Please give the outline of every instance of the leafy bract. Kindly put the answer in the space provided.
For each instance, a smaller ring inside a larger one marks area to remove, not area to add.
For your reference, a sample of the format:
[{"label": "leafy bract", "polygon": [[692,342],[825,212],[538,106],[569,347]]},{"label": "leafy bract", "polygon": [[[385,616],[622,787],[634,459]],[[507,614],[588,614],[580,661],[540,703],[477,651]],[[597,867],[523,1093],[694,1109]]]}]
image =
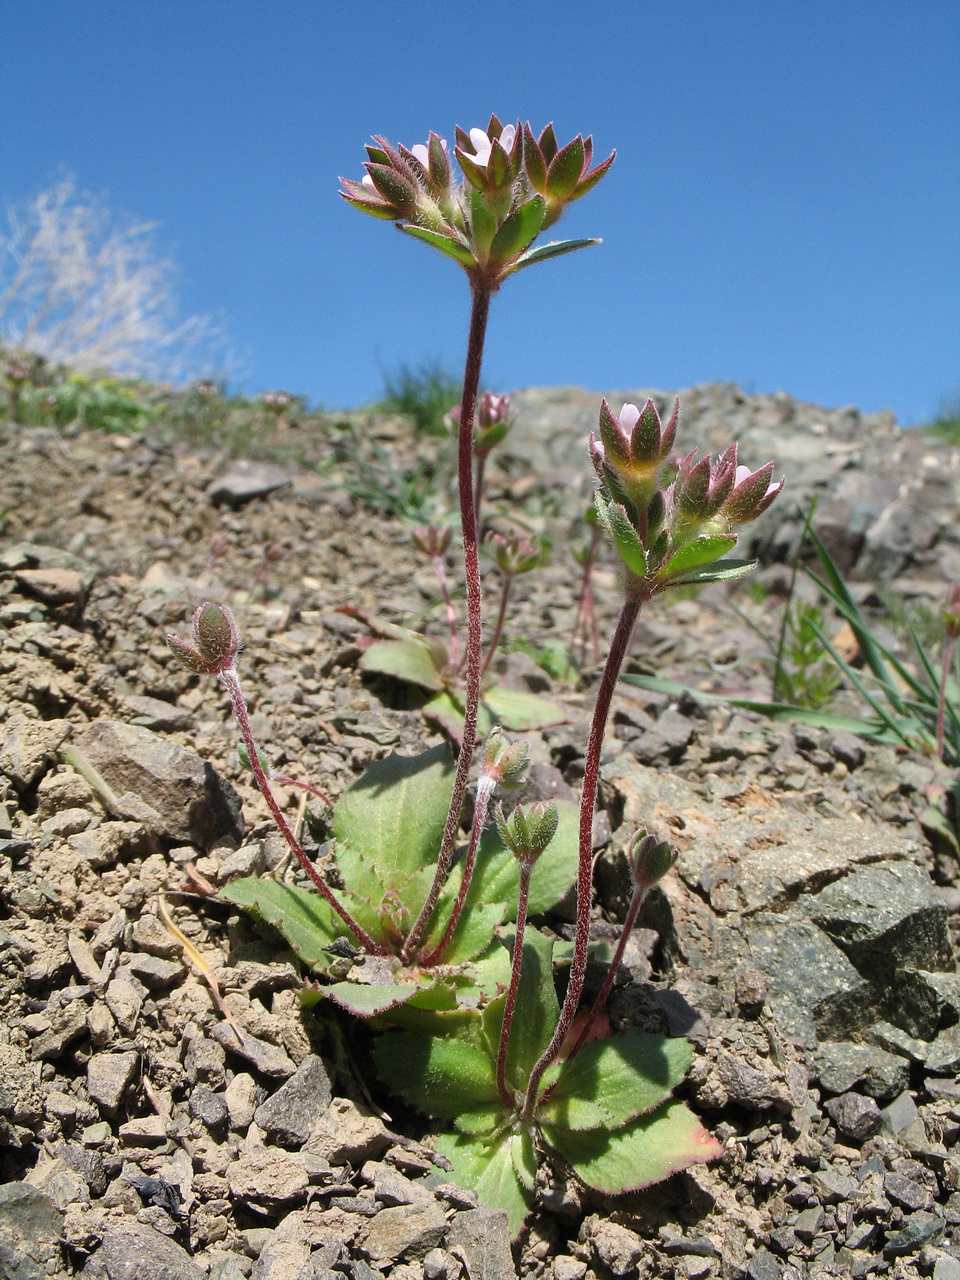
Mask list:
[{"label": "leafy bract", "polygon": [[[430,230],[407,223],[397,223],[399,229],[405,233],[430,245],[463,266],[468,267],[474,264],[474,256],[472,251],[455,239]],[[390,211],[379,216],[387,218],[393,217]]]},{"label": "leafy bract", "polygon": [[553,241],[531,248],[521,255],[505,274],[510,274],[531,264],[569,253],[584,247],[588,247],[600,244],[601,239],[572,239],[563,241]]},{"label": "leafy bract", "polygon": [[573,1167],[580,1178],[590,1187],[610,1195],[646,1187],[696,1163],[703,1163],[719,1157],[724,1149],[704,1128],[699,1119],[682,1103],[671,1102],[617,1129],[573,1130],[551,1125],[543,1125],[544,1137]]},{"label": "leafy bract", "polygon": [[670,578],[679,577],[701,566],[714,563],[737,543],[734,536],[716,535],[702,535],[691,540],[674,553],[658,571],[660,578]]}]

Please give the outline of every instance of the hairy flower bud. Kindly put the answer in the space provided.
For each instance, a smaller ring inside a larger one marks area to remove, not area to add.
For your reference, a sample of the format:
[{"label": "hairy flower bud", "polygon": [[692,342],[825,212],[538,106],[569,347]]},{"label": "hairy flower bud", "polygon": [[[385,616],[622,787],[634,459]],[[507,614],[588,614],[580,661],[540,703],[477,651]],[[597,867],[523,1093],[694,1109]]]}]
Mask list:
[{"label": "hairy flower bud", "polygon": [[641,829],[633,838],[628,854],[634,884],[639,891],[646,893],[672,868],[678,858],[678,852],[674,847]]},{"label": "hairy flower bud", "polygon": [[521,864],[532,866],[549,844],[556,832],[560,816],[555,804],[537,801],[526,811],[522,805],[516,806],[509,818],[505,817],[502,805],[498,805],[495,814],[497,830],[506,848],[510,850]]},{"label": "hairy flower bud", "polygon": [[449,548],[452,534],[450,526],[445,526],[439,529],[432,523],[427,526],[416,527],[411,535],[414,545],[425,555],[432,559],[444,556]]},{"label": "hairy flower bud", "polygon": [[166,636],[165,641],[184,666],[196,673],[219,674],[233,667],[240,645],[239,633],[229,608],[206,601],[197,608],[192,621],[192,645],[173,635]]},{"label": "hairy flower bud", "polygon": [[628,403],[622,406],[619,416],[615,416],[605,398],[601,405],[599,420],[600,439],[590,436],[590,453],[600,481],[618,502],[631,504],[640,512],[645,510],[659,488],[665,464],[673,448],[679,415],[679,401],[675,400],[673,411],[665,427],[652,400],[647,400],[642,409]]},{"label": "hairy flower bud", "polygon": [[512,532],[506,535],[495,532],[489,533],[485,541],[485,548],[500,570],[509,578],[532,571],[540,564],[543,558],[543,545],[538,537],[529,538]]},{"label": "hairy flower bud", "polygon": [[522,786],[529,766],[529,746],[524,740],[509,744],[500,726],[494,726],[484,743],[483,752],[483,775],[505,790],[515,790]]}]

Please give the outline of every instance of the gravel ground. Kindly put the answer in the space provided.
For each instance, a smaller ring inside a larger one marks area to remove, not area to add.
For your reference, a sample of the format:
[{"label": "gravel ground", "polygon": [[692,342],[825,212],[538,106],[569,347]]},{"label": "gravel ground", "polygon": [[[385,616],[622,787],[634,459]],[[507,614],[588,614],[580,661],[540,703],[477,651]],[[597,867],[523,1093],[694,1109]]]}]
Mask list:
[{"label": "gravel ground", "polygon": [[[429,1126],[384,1093],[369,1064],[367,1036],[325,1008],[301,1009],[301,978],[281,944],[212,896],[231,877],[279,867],[283,851],[238,756],[222,690],[179,669],[162,642],[205,596],[234,603],[245,641],[240,666],[257,732],[276,768],[336,795],[374,758],[439,742],[402,688],[358,672],[363,626],[335,610],[342,602],[400,622],[433,604],[436,584],[400,520],[375,513],[347,490],[348,470],[314,471],[289,460],[322,457],[330,442],[285,430],[281,460],[237,470],[223,455],[143,439],[0,427],[6,459],[0,494],[0,958],[0,1274],[21,1280],[80,1274],[105,1280],[277,1280],[542,1276],[565,1280],[599,1277],[960,1277],[960,984],[955,963],[960,901],[956,862],[932,850],[916,817],[937,777],[929,761],[842,734],[770,724],[739,710],[622,687],[606,746],[598,839],[596,932],[608,931],[626,905],[622,843],[643,822],[679,845],[678,867],[647,902],[610,1007],[614,1025],[644,1025],[691,1037],[696,1059],[683,1093],[725,1146],[724,1158],[636,1196],[603,1203],[556,1169],[545,1169],[537,1213],[512,1249],[502,1219],[452,1183],[432,1152]],[[634,639],[632,669],[682,677],[695,687],[767,691],[761,644],[717,587],[652,609]],[[490,478],[494,524],[512,512],[553,540],[544,572],[519,581],[510,632],[536,643],[570,634],[578,583],[567,549],[573,531],[555,490],[515,463]],[[567,723],[530,736],[535,795],[576,795],[595,680],[589,669],[577,686],[552,681],[521,652],[502,661],[503,680],[549,694],[568,709]],[[364,421],[400,471],[414,447],[401,423]],[[618,605],[614,567],[602,561],[595,578],[602,635]],[[770,602],[736,598],[756,623],[771,625]],[[281,788],[281,804],[295,819],[300,793]],[[305,833],[312,850],[323,843],[322,815]],[[759,576],[774,591],[783,570],[770,564]]]}]

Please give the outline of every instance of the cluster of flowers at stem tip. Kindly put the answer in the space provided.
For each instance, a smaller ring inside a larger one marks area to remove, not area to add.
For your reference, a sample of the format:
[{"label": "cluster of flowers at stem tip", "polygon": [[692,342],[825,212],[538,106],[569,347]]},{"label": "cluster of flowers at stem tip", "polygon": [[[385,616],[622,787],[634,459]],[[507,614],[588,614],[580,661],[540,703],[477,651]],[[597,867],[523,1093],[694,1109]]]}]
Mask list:
[{"label": "cluster of flowers at stem tip", "polygon": [[494,816],[499,835],[504,845],[522,866],[531,867],[549,845],[558,828],[559,814],[556,805],[551,802],[536,801],[526,809],[523,805],[517,805],[508,818],[505,814],[502,803],[497,805]]},{"label": "cluster of flowers at stem tip", "polygon": [[590,454],[602,487],[594,497],[598,521],[620,556],[628,575],[628,587],[646,598],[696,573],[701,581],[709,565],[719,560],[736,544],[738,527],[759,517],[779,495],[785,480],[773,481],[773,461],[753,471],[738,463],[736,441],[719,458],[697,457],[696,449],[681,457],[673,455],[680,408],[678,398],[665,425],[652,399],[641,407],[625,403],[617,417],[604,399],[599,414],[599,435],[590,436]]},{"label": "cluster of flowers at stem tip", "polygon": [[[485,459],[493,449],[505,439],[515,420],[511,407],[511,396],[506,393],[495,393],[488,390],[482,392],[478,398],[474,423],[473,450],[475,457]],[[445,422],[455,436],[459,430],[461,418],[461,405],[456,405],[445,416]]]},{"label": "cluster of flowers at stem tip", "polygon": [[164,640],[179,661],[190,671],[199,674],[223,675],[234,670],[240,643],[239,633],[231,611],[228,607],[204,601],[195,611],[191,626],[192,644],[174,635],[167,635]]},{"label": "cluster of flowers at stem tip", "polygon": [[378,135],[367,147],[366,174],[360,182],[342,177],[343,197],[356,208],[377,218],[394,221],[404,231],[423,240],[460,263],[476,285],[494,290],[508,274],[528,264],[522,259],[538,235],[557,221],[567,206],[595,186],[611,166],[615,153],[594,166],[592,138],[578,135],[561,148],[550,124],[536,137],[529,124],[503,124],[493,114],[486,128],[456,129],[453,154],[463,178],[458,182],[446,140],[431,131],[427,143],[397,147]]}]

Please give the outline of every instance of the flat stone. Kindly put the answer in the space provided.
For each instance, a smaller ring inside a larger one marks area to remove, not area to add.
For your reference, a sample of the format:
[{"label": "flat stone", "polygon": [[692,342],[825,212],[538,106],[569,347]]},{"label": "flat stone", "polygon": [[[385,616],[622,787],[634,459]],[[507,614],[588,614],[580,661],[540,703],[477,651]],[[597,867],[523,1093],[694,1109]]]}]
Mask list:
[{"label": "flat stone", "polygon": [[932,1043],[928,1052],[925,1065],[928,1073],[944,1075],[951,1075],[960,1071],[960,1025],[954,1025],[942,1031]]},{"label": "flat stone", "polygon": [[332,1097],[330,1081],[323,1061],[315,1055],[308,1055],[289,1079],[257,1108],[254,1118],[258,1126],[278,1144],[298,1147],[306,1143],[318,1120],[330,1104]]},{"label": "flat stone", "polygon": [[133,952],[127,956],[125,966],[148,990],[162,990],[170,986],[184,975],[184,965],[178,960],[166,959],[150,954]]},{"label": "flat stone", "polygon": [[889,981],[896,969],[904,967],[933,971],[954,968],[946,908],[923,869],[908,861],[891,861],[858,870],[829,885],[803,904],[807,914],[849,957],[858,970],[874,977],[886,976]]},{"label": "flat stone", "polygon": [[229,1112],[231,1127],[235,1130],[244,1131],[252,1121],[256,1106],[258,1089],[253,1077],[244,1072],[238,1072],[226,1087],[224,1096]]},{"label": "flat stone", "polygon": [[74,745],[98,772],[112,793],[108,806],[116,817],[138,821],[158,836],[179,843],[192,843],[207,849],[225,837],[239,841],[244,833],[239,796],[231,784],[221,777],[197,753],[165,739],[147,729],[119,721],[99,719],[84,727]]},{"label": "flat stone", "polygon": [[25,1183],[7,1183],[0,1186],[0,1275],[11,1280],[43,1280],[46,1276],[63,1274],[63,1260],[59,1245],[63,1227],[63,1214],[51,1198],[38,1188]]},{"label": "flat stone", "polygon": [[[505,1211],[479,1208],[456,1213],[450,1225],[447,1243],[447,1249],[464,1263],[468,1277],[484,1277],[488,1280],[513,1280],[517,1273],[513,1260],[508,1219]],[[569,1280],[577,1280],[567,1268],[566,1274]],[[581,1262],[580,1278],[584,1275],[586,1268]],[[555,1280],[560,1280],[555,1267]]]},{"label": "flat stone", "polygon": [[435,1202],[384,1208],[373,1217],[361,1238],[359,1247],[362,1253],[375,1264],[395,1262],[403,1258],[421,1259],[432,1249],[438,1246],[446,1235],[447,1225],[444,1213]]},{"label": "flat stone", "polygon": [[909,1069],[907,1060],[875,1047],[849,1042],[823,1043],[815,1058],[816,1068],[822,1087],[830,1093],[840,1094],[856,1088],[879,1101],[887,1101],[907,1088]]},{"label": "flat stone", "polygon": [[294,1062],[282,1048],[255,1037],[244,1029],[237,1030],[227,1022],[222,1022],[215,1025],[211,1031],[212,1039],[229,1051],[241,1057],[252,1064],[256,1070],[269,1077],[285,1079],[293,1075],[296,1069]]},{"label": "flat stone", "polygon": [[86,576],[75,570],[64,568],[19,569],[15,574],[18,586],[27,594],[51,606],[58,606],[68,604],[80,605],[85,598],[91,582],[90,575]]},{"label": "flat stone", "polygon": [[121,1124],[118,1131],[121,1142],[126,1146],[141,1147],[156,1147],[164,1144],[167,1139],[167,1124],[163,1116],[149,1115],[132,1119]]},{"label": "flat stone", "polygon": [[362,1171],[366,1181],[372,1181],[375,1199],[385,1206],[393,1207],[408,1204],[421,1204],[435,1201],[434,1191],[422,1184],[415,1182],[390,1165],[372,1162],[367,1162]]},{"label": "flat stone", "polygon": [[101,1247],[89,1260],[81,1273],[85,1280],[206,1280],[205,1273],[175,1241],[146,1224],[125,1219],[105,1231]]},{"label": "flat stone", "polygon": [[580,1235],[582,1240],[589,1245],[597,1261],[616,1277],[626,1277],[634,1273],[646,1250],[646,1246],[637,1233],[596,1214],[584,1220]]},{"label": "flat stone", "polygon": [[743,925],[742,932],[751,965],[764,973],[768,982],[766,1006],[785,1035],[800,1048],[815,1049],[820,1038],[835,1039],[843,1037],[876,1017],[875,999],[872,987],[858,972],[839,948],[811,923],[805,920],[762,913]]},{"label": "flat stone", "polygon": [[380,1119],[359,1109],[351,1100],[335,1097],[327,1109],[317,1122],[304,1149],[306,1153],[322,1156],[333,1165],[362,1163],[379,1155],[391,1145],[391,1137]]},{"label": "flat stone", "polygon": [[131,821],[107,821],[94,829],[85,831],[69,837],[69,844],[94,869],[103,869],[113,866],[122,855],[139,853],[144,850],[148,842],[147,833],[142,823]]},{"label": "flat stone", "polygon": [[108,1115],[115,1114],[127,1090],[133,1082],[139,1068],[139,1055],[134,1051],[115,1053],[100,1053],[92,1055],[87,1064],[87,1088],[92,1100]]},{"label": "flat stone", "polygon": [[900,1133],[919,1118],[919,1111],[913,1098],[908,1092],[904,1091],[887,1106],[882,1111],[883,1128],[891,1133],[896,1134]]},{"label": "flat stone", "polygon": [[301,1155],[278,1148],[262,1148],[243,1153],[228,1165],[225,1175],[232,1195],[239,1200],[249,1199],[278,1205],[303,1200],[309,1186],[309,1175]]},{"label": "flat stone", "polygon": [[124,699],[124,708],[130,712],[130,722],[152,730],[163,731],[179,730],[188,728],[192,721],[194,715],[187,709],[159,699],[146,696],[130,695]]},{"label": "flat stone", "polygon": [[245,459],[238,459],[230,464],[226,472],[208,485],[206,492],[209,499],[216,505],[227,505],[236,508],[253,499],[265,496],[290,486],[291,479],[288,473],[275,464]]},{"label": "flat stone", "polygon": [[955,1022],[960,1014],[960,975],[952,972],[932,972],[907,967],[898,971],[890,997],[890,1017],[911,1034],[925,1040],[932,1040],[944,1023]]},{"label": "flat stone", "polygon": [[904,1031],[888,1022],[882,1021],[872,1025],[865,1033],[865,1039],[890,1053],[896,1054],[914,1063],[921,1063],[925,1060],[929,1046],[923,1041],[909,1035]]},{"label": "flat stone", "polygon": [[35,784],[49,765],[55,761],[58,748],[64,743],[74,729],[74,725],[66,719],[44,720],[33,719],[19,714],[12,714],[4,722],[3,742],[0,748],[0,774],[9,778],[16,790],[21,792]]}]

